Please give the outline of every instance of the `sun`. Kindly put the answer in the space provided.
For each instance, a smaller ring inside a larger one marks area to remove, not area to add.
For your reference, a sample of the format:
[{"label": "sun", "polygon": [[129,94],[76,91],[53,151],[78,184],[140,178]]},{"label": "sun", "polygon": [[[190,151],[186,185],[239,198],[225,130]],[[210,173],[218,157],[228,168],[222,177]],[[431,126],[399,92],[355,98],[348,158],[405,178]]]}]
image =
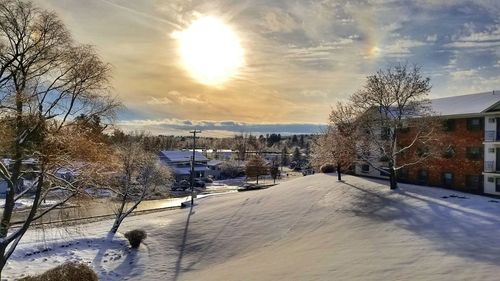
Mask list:
[{"label": "sun", "polygon": [[237,75],[239,70],[244,64],[244,52],[237,34],[225,23],[214,17],[208,16],[204,16],[196,20],[188,27],[184,30],[173,34],[178,43],[178,49],[180,58],[184,67],[194,79],[204,84],[214,86],[218,86],[229,80]]}]

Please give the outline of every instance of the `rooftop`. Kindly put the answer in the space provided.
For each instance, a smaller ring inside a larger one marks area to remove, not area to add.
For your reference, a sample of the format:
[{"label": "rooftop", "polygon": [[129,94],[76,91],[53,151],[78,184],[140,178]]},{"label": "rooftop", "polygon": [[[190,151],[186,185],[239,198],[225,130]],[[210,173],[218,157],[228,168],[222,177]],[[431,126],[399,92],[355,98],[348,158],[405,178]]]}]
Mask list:
[{"label": "rooftop", "polygon": [[[177,150],[173,151],[162,151],[160,152],[160,156],[161,158],[165,158],[169,161],[174,162],[188,162],[191,160],[192,154],[193,156],[192,151],[186,150]],[[208,160],[203,154],[199,152],[195,152],[195,161],[208,161]]]},{"label": "rooftop", "polygon": [[431,99],[431,104],[433,109],[437,114],[445,116],[455,115],[476,114],[480,114],[486,112],[490,109],[494,108],[498,104],[500,103],[500,91],[494,91],[457,96],[453,96],[435,99]]}]

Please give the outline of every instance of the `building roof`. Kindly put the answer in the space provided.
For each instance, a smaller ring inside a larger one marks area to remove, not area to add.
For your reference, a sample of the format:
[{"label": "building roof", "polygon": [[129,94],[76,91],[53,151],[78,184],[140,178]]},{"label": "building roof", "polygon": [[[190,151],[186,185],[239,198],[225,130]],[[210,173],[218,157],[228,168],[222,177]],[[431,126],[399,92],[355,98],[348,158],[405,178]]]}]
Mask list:
[{"label": "building roof", "polygon": [[[169,161],[174,162],[188,162],[191,160],[192,154],[193,156],[192,151],[186,150],[178,150],[174,151],[161,151],[159,156],[165,158]],[[195,152],[195,161],[208,161],[208,160],[203,154],[199,152]]]},{"label": "building roof", "polygon": [[209,166],[216,166],[221,164],[225,162],[218,160],[211,160],[206,164]]},{"label": "building roof", "polygon": [[447,97],[435,99],[432,99],[431,102],[432,109],[439,115],[445,116],[456,115],[481,114],[486,112],[500,103],[500,91],[491,91],[487,92],[465,95]]}]

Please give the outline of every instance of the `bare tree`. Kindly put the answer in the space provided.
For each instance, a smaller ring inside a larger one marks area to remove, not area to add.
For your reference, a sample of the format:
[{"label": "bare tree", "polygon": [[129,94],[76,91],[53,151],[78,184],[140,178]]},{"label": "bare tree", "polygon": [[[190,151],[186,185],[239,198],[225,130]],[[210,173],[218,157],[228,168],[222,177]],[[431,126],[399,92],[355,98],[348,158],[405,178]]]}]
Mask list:
[{"label": "bare tree", "polygon": [[328,126],[323,133],[318,136],[313,142],[312,164],[318,169],[323,165],[331,163],[336,166],[338,180],[342,181],[341,174],[354,164],[356,160],[356,141],[354,138],[352,123],[346,118],[347,116],[345,110],[347,110],[346,106],[339,104],[336,109],[332,111],[331,117],[333,124]]},{"label": "bare tree", "polygon": [[237,151],[237,160],[241,161],[245,161],[246,159],[246,155],[249,148],[248,138],[246,135],[240,134],[242,135],[235,135],[234,138],[233,145],[233,149]]},{"label": "bare tree", "polygon": [[172,176],[169,169],[158,161],[158,157],[154,154],[146,152],[143,148],[143,143],[140,141],[130,141],[118,147],[116,152],[118,167],[118,172],[115,176],[115,182],[113,190],[120,197],[120,202],[116,212],[116,217],[110,232],[116,233],[123,220],[138,207],[141,202],[149,196],[157,192],[166,195],[170,190],[170,184],[172,180]]},{"label": "bare tree", "polygon": [[[118,104],[108,94],[110,67],[102,61],[90,46],[76,44],[63,24],[54,13],[36,8],[32,3],[18,0],[0,0],[0,127],[5,128],[7,133],[2,136],[2,152],[4,156],[11,159],[8,163],[0,162],[0,178],[7,182],[8,187],[0,225],[0,272],[31,224],[49,211],[66,202],[83,190],[85,180],[95,177],[83,175],[92,171],[99,173],[98,165],[91,165],[101,154],[87,152],[82,156],[83,150],[91,150],[102,146],[97,140],[89,140],[91,144],[84,139],[78,137],[74,124],[75,116],[82,114],[88,118],[98,117],[104,121],[110,121]],[[12,221],[15,202],[28,194],[34,195],[32,206],[27,217],[23,218],[18,228],[12,229]],[[48,209],[40,210],[40,203],[57,190],[60,195],[63,189],[66,196]],[[78,170],[78,180],[68,180],[57,174],[60,169],[69,165]],[[23,177],[31,177],[33,184],[27,187],[23,186]],[[27,165],[28,159],[32,159],[32,165]]]},{"label": "bare tree", "polygon": [[[349,128],[348,134],[352,139],[356,139],[356,154],[360,161],[368,164],[375,169],[388,174],[390,179],[390,189],[397,189],[397,171],[405,167],[422,163],[434,154],[430,152],[437,140],[436,119],[432,111],[428,97],[431,88],[429,79],[422,76],[420,67],[400,64],[385,70],[379,70],[376,74],[368,76],[364,88],[356,93],[351,98],[350,103],[343,108],[350,111],[346,116],[354,115],[355,118],[348,122],[342,116],[342,111],[338,112],[332,111],[331,122],[339,125],[339,129]],[[406,155],[417,147],[425,148],[424,153],[417,153],[410,157]],[[400,135],[411,128],[411,133],[404,136]]]}]

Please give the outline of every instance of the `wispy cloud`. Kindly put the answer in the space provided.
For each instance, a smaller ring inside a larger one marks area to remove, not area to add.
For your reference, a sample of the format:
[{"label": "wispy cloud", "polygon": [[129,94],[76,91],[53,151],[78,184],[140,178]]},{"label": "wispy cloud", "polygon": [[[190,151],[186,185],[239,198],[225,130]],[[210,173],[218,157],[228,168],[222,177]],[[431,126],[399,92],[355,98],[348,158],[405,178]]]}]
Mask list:
[{"label": "wispy cloud", "polygon": [[[189,126],[183,122],[205,126],[211,132],[235,132],[239,130],[261,131],[279,129],[292,132],[295,127],[284,124],[321,124],[325,122],[332,105],[361,87],[367,75],[396,62],[407,60],[421,65],[433,84],[433,97],[489,90],[500,87],[498,72],[500,57],[500,0],[424,0],[406,1],[384,0],[296,0],[256,0],[252,1],[200,0],[139,1],[129,0],[37,0],[36,4],[56,10],[67,24],[78,41],[95,45],[102,57],[113,65],[114,88],[129,110],[121,123],[128,128],[147,128],[155,131],[176,130],[180,133]],[[170,35],[181,30],[202,14],[220,18],[237,33],[245,50],[245,65],[236,78],[218,88],[206,87],[190,77],[180,61],[177,42]],[[216,124],[219,120],[234,120],[234,124]]]}]

